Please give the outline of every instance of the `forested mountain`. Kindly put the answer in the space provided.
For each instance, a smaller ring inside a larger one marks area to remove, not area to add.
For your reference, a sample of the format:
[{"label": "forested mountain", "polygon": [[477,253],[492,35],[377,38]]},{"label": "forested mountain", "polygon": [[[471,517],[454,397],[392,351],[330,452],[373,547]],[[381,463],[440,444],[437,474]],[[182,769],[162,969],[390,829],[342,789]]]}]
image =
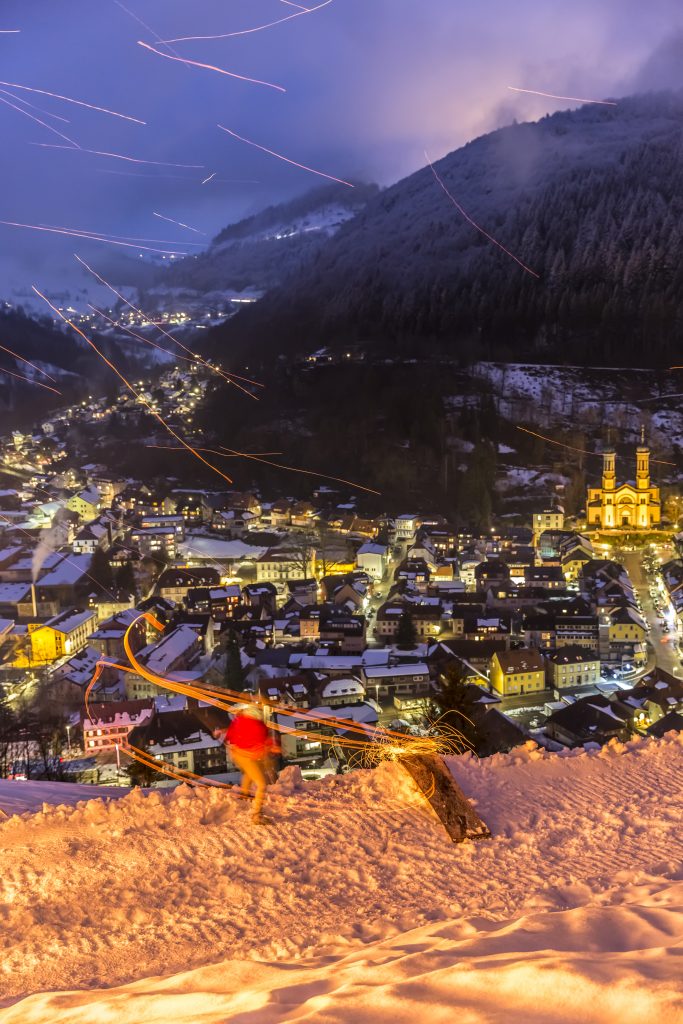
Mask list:
[{"label": "forested mountain", "polygon": [[536,123],[516,124],[481,137],[437,162],[434,168],[455,199],[473,219],[540,276],[534,277],[475,229],[452,204],[428,166],[377,195],[321,248],[315,259],[206,339],[214,352],[257,346],[263,352],[309,351],[321,345],[356,342],[408,351],[426,342],[462,358],[485,357],[553,359],[599,363],[664,364],[680,357],[683,311],[682,215],[683,211],[683,93],[661,93],[622,99],[614,106],[592,105],[548,116]]}]

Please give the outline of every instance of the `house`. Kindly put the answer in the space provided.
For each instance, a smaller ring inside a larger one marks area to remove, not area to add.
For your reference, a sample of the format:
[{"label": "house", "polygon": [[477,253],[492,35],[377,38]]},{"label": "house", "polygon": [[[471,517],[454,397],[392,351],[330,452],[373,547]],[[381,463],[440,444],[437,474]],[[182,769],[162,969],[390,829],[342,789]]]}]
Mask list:
[{"label": "house", "polygon": [[115,614],[109,618],[101,621],[98,627],[89,637],[89,644],[96,649],[101,655],[117,660],[125,660],[126,656],[123,644],[124,635],[130,629],[129,638],[130,646],[135,654],[146,645],[146,624],[137,609],[126,609]]},{"label": "house", "polygon": [[601,670],[599,657],[596,652],[577,645],[566,645],[559,649],[545,653],[548,683],[555,689],[559,690],[572,687],[595,685],[601,681]]},{"label": "house", "polygon": [[342,608],[323,606],[319,621],[319,636],[321,642],[333,642],[338,646],[342,654],[360,654],[366,649],[366,618],[362,615],[356,615]]},{"label": "house", "polygon": [[502,696],[518,695],[545,690],[545,662],[539,651],[526,649],[518,649],[501,652],[496,652],[491,659],[490,670],[490,676],[491,684],[495,692]]},{"label": "house", "polygon": [[89,705],[90,714],[83,712],[81,718],[84,750],[95,754],[113,750],[125,744],[131,731],[151,720],[155,712],[153,699],[145,700],[110,702]]},{"label": "house", "polygon": [[321,703],[330,707],[340,707],[363,703],[365,699],[366,691],[361,681],[354,678],[328,680],[321,688],[319,695]]},{"label": "house", "polygon": [[165,556],[169,559],[175,559],[177,554],[177,543],[178,535],[174,526],[158,526],[132,530],[130,536],[130,543],[140,554],[152,557],[159,555]]},{"label": "house", "polygon": [[629,712],[612,703],[607,699],[598,695],[582,698],[553,712],[546,720],[544,727],[546,735],[568,747],[582,746],[587,743],[604,744],[615,738],[621,741],[628,739],[630,734],[629,721],[631,716]]},{"label": "house", "polygon": [[543,511],[532,513],[532,530],[535,538],[539,538],[544,531],[563,531],[564,527],[564,513],[562,509],[546,507]]},{"label": "house", "polygon": [[266,553],[256,560],[256,570],[257,582],[271,581],[278,582],[284,582],[301,578],[308,575],[308,571],[314,567],[315,561],[315,550],[311,547],[308,552],[299,553],[282,549],[270,549]]},{"label": "house", "polygon": [[141,530],[157,529],[162,528],[173,528],[178,542],[182,542],[185,538],[185,521],[182,515],[168,514],[160,513],[162,514],[144,514],[140,517],[139,526]]},{"label": "house", "polygon": [[191,589],[198,588],[217,588],[220,584],[220,574],[217,569],[209,567],[196,568],[178,568],[166,569],[157,580],[155,591],[161,597],[178,603],[183,601]]},{"label": "house", "polygon": [[408,541],[412,543],[416,533],[421,524],[421,519],[417,514],[407,513],[396,517],[394,521],[394,529],[396,542],[399,543]]},{"label": "house", "polygon": [[494,590],[501,587],[505,587],[509,586],[511,577],[510,568],[507,563],[501,560],[493,559],[478,563],[474,569],[474,577],[477,590],[491,588]]},{"label": "house", "polygon": [[97,517],[101,502],[101,498],[97,489],[93,487],[89,489],[83,490],[73,495],[66,501],[65,506],[68,511],[75,512],[83,522],[87,522],[91,521]]},{"label": "house", "polygon": [[146,752],[149,756],[174,768],[204,775],[218,774],[233,770],[233,766],[228,763],[225,743],[213,737],[213,730],[218,727],[219,715],[224,728],[229,722],[229,715],[214,708],[210,720],[198,710],[189,709],[156,714],[146,723],[133,729],[129,734],[128,743]]},{"label": "house", "polygon": [[36,587],[38,602],[47,601],[56,601],[62,606],[75,603],[78,598],[86,595],[92,587],[92,581],[89,576],[89,571],[91,563],[91,555],[70,555],[63,557],[57,565],[41,577]]},{"label": "house", "polygon": [[387,546],[373,542],[365,542],[358,550],[356,554],[356,564],[359,570],[366,572],[373,579],[379,581],[383,580],[388,564],[389,550]]},{"label": "house", "polygon": [[[136,658],[149,672],[160,677],[168,676],[172,673],[190,669],[200,657],[204,650],[200,631],[189,623],[182,623],[160,639],[137,652]],[[158,696],[158,686],[134,672],[126,673],[125,682],[126,694],[129,699],[138,699]]]},{"label": "house", "polygon": [[393,703],[395,698],[416,698],[423,701],[429,698],[431,691],[429,668],[423,662],[413,664],[404,664],[369,666],[363,666],[361,675],[365,683],[367,693],[379,703]]},{"label": "house", "polygon": [[49,663],[76,652],[87,645],[89,636],[94,632],[96,624],[96,613],[90,610],[69,609],[55,616],[42,624],[29,624],[29,633],[31,644],[31,656],[34,663]]}]

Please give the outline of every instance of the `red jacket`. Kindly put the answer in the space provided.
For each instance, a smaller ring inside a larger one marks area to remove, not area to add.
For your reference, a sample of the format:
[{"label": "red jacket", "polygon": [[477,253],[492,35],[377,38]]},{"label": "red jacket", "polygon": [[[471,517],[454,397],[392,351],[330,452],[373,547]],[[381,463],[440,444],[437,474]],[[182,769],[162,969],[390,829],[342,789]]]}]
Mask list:
[{"label": "red jacket", "polygon": [[256,760],[261,758],[275,748],[268,729],[261,720],[239,713],[233,720],[226,733],[226,742],[240,752]]}]

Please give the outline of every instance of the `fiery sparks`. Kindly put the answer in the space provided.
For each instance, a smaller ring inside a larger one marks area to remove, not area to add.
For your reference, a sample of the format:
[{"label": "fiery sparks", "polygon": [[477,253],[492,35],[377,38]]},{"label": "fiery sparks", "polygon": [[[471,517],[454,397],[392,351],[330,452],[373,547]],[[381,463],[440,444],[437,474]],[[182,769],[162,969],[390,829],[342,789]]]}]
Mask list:
[{"label": "fiery sparks", "polygon": [[0,86],[4,86],[11,89],[16,89],[45,96],[82,107],[93,111],[102,113],[134,123],[141,125],[146,125],[146,122],[131,116],[70,97],[34,87],[29,87],[6,81],[0,81]]},{"label": "fiery sparks", "polygon": [[[183,169],[203,169],[203,165],[188,164],[153,160],[131,157],[132,156],[106,151],[99,151],[77,147],[77,151],[81,153],[116,159],[137,164],[176,168]],[[67,150],[74,149],[72,147],[48,143],[34,143],[34,145],[44,148]]]},{"label": "fiery sparks", "polygon": [[141,244],[122,241],[110,237],[97,235],[80,231],[52,227],[0,220],[0,224],[17,228],[80,238],[90,241],[103,243],[168,255],[179,256],[187,256],[187,252],[176,250],[161,249]]},{"label": "fiery sparks", "polygon": [[310,14],[331,4],[334,0],[324,0],[324,2],[310,8],[300,7],[297,5],[292,5],[300,8],[296,12],[280,19],[248,29],[219,34],[178,37],[161,41],[165,44],[182,42],[197,41],[218,40],[235,37],[248,35],[262,31],[271,28],[307,14]]},{"label": "fiery sparks", "polygon": [[541,276],[525,264],[499,241],[491,235],[472,218],[457,201],[452,195],[438,174],[427,153],[425,151],[425,157],[433,174],[435,179],[451,202],[467,222],[486,238],[503,252],[515,261],[525,272],[537,279]]},{"label": "fiery sparks", "polygon": [[514,92],[535,95],[542,97],[586,104],[593,104],[613,106],[617,106],[617,102],[589,98],[585,98],[553,94],[531,89],[515,87],[507,85],[507,89]]},{"label": "fiery sparks", "polygon": [[60,396],[63,393],[55,388],[41,382],[9,370],[0,367],[0,372],[20,380],[26,381],[30,384],[43,388]]},{"label": "fiery sparks", "polygon": [[54,378],[44,370],[24,357],[20,355],[4,345],[0,344],[0,350],[1,350],[27,365],[36,371],[42,374],[54,383],[56,383]]},{"label": "fiery sparks", "polygon": [[270,88],[283,93],[287,91],[285,88],[274,83],[245,76],[213,65],[175,56],[171,54],[164,53],[144,41],[138,40],[138,45],[163,58],[191,66],[213,71],[223,75],[249,83]]},{"label": "fiery sparks", "polygon": [[177,221],[172,219],[157,212],[153,212],[153,216],[186,229],[192,232],[202,235],[206,235],[206,232],[201,231],[193,227],[182,222]]},{"label": "fiery sparks", "polygon": [[80,147],[76,142],[66,135],[33,114],[12,102],[6,98],[10,94],[3,91],[5,96],[0,96],[0,102],[13,109],[46,129],[58,137],[69,143],[69,146],[64,147],[78,150]]},{"label": "fiery sparks", "polygon": [[262,151],[278,159],[296,167],[338,183],[352,188],[355,187],[352,183],[298,162],[263,146],[242,136],[220,124],[217,127],[235,139]]}]

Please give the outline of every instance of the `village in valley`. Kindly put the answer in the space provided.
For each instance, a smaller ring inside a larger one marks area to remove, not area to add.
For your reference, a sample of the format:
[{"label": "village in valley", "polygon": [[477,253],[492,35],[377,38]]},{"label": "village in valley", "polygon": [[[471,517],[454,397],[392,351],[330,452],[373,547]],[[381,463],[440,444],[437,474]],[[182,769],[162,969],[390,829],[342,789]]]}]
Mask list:
[{"label": "village in valley", "polygon": [[[56,411],[31,432],[16,432],[2,440],[4,489],[0,493],[0,684],[3,694],[0,734],[0,775],[11,778],[43,778],[106,784],[165,784],[164,768],[220,779],[234,772],[223,742],[214,734],[229,722],[228,711],[151,682],[150,675],[262,699],[270,722],[281,736],[282,763],[298,765],[309,780],[359,765],[358,732],[371,744],[379,726],[414,736],[424,735],[444,711],[458,714],[464,747],[482,756],[533,743],[552,751],[664,733],[683,726],[683,644],[679,644],[679,613],[683,614],[683,539],[665,515],[644,428],[628,464],[607,446],[602,453],[602,476],[586,489],[584,514],[565,516],[560,486],[512,526],[505,515],[478,529],[450,521],[440,509],[395,507],[380,512],[350,486],[312,478],[309,497],[286,497],[231,486],[187,487],[170,478],[163,488],[115,471],[99,460],[77,466],[64,438],[75,423],[122,422],[144,402],[152,412],[171,407],[189,435],[207,383],[200,373],[171,367],[154,383],[140,382],[137,400],[127,392]],[[129,748],[145,752],[147,765],[126,756]]]}]

